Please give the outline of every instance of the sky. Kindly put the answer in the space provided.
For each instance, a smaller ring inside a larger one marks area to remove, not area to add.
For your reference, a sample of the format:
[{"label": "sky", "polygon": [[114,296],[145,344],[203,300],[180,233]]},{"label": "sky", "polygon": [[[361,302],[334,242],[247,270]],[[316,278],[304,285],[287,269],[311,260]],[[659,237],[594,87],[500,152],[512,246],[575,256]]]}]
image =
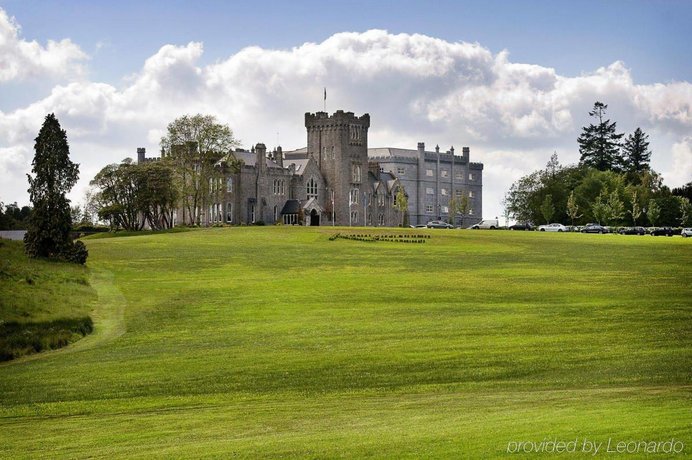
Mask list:
[{"label": "sky", "polygon": [[652,167],[663,175],[665,185],[676,187],[692,181],[692,10],[690,1],[406,1],[176,1],[64,1],[0,0],[0,202],[29,204],[26,175],[31,169],[34,141],[46,114],[54,112],[67,132],[72,160],[80,164],[80,181],[68,197],[80,205],[90,181],[103,166],[136,155],[136,147],[145,147],[150,156],[156,153],[167,124],[183,114],[211,114],[231,127],[244,148],[260,142],[288,150],[305,146],[304,113],[323,109],[323,88],[327,87],[327,112],[341,109],[371,116],[369,147],[415,148],[422,141],[428,149],[470,146],[471,160],[484,163],[484,218],[503,216],[501,199],[515,180],[545,165],[554,151],[563,165],[579,161],[577,138],[595,101],[609,104],[607,115],[622,133],[632,133],[638,126],[651,137]]}]

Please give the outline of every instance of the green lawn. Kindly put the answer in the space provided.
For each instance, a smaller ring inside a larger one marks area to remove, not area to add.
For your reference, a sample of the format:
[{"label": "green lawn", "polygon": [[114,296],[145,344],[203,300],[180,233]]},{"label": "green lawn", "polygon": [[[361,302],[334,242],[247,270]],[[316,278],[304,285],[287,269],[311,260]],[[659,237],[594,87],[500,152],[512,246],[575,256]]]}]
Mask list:
[{"label": "green lawn", "polygon": [[242,227],[120,238],[88,239],[90,280],[99,300],[92,303],[95,333],[66,348],[0,365],[0,457],[289,457],[486,458],[505,455],[510,441],[578,440],[578,453],[585,439],[601,442],[683,440],[687,456],[692,447],[692,243],[680,238],[495,231],[415,230],[433,235],[425,244],[328,240],[335,230],[280,227]]}]

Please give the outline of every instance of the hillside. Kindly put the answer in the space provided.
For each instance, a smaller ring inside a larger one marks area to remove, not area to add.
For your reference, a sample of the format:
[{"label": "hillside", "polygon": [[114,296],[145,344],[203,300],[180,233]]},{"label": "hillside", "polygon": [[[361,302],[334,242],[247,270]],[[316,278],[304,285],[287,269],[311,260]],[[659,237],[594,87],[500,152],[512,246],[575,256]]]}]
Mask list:
[{"label": "hillside", "polygon": [[93,324],[89,315],[96,297],[88,282],[88,272],[84,267],[62,262],[29,259],[24,253],[23,242],[0,239],[0,324],[0,361],[11,359],[38,352],[62,347],[91,332]]},{"label": "hillside", "polygon": [[421,458],[502,456],[512,442],[552,440],[609,441],[681,439],[691,443],[692,295],[692,244],[686,239],[500,231],[422,230],[433,237],[421,244],[330,240],[331,228],[237,227],[122,238],[88,239],[90,280],[99,297],[93,337],[37,359],[0,364],[0,457],[334,457]]}]

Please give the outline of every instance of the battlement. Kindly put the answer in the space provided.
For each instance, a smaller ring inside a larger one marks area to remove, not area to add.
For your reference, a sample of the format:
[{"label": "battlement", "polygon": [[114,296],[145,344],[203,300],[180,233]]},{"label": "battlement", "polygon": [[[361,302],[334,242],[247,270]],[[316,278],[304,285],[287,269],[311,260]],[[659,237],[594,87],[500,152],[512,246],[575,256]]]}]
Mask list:
[{"label": "battlement", "polygon": [[469,169],[478,170],[483,170],[483,163],[476,163],[472,162],[470,163],[469,164]]},{"label": "battlement", "polygon": [[305,125],[307,129],[314,126],[324,127],[329,126],[347,126],[357,124],[366,128],[369,128],[370,124],[370,117],[367,113],[359,117],[356,117],[353,112],[345,112],[342,110],[338,110],[330,116],[325,112],[319,111],[315,113],[305,113]]}]

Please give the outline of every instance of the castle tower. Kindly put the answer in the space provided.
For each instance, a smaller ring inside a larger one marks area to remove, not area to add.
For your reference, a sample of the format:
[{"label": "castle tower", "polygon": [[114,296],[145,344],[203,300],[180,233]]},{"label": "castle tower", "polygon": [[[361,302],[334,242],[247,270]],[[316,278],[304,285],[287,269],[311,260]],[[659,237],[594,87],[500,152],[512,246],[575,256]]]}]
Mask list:
[{"label": "castle tower", "polygon": [[142,164],[145,162],[146,158],[146,149],[141,147],[139,148],[137,148],[137,162],[138,164]]},{"label": "castle tower", "polygon": [[305,124],[307,131],[307,154],[316,161],[327,184],[327,190],[318,190],[321,196],[319,201],[331,208],[331,198],[332,192],[334,197],[334,210],[336,225],[349,225],[360,226],[364,225],[364,202],[363,197],[368,179],[367,135],[370,124],[369,113],[356,118],[353,113],[340,110],[330,116],[325,112],[305,113]]}]

